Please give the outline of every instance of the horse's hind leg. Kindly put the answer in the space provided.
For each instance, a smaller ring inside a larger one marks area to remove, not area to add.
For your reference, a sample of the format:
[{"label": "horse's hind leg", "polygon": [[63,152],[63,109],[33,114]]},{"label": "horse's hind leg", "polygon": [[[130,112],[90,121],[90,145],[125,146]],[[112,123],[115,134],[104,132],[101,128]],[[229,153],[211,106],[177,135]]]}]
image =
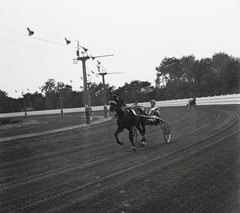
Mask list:
[{"label": "horse's hind leg", "polygon": [[131,126],[129,129],[128,127],[129,135],[129,139],[132,145],[131,149],[132,151],[136,151],[136,149],[133,138],[133,129]]},{"label": "horse's hind leg", "polygon": [[144,120],[140,122],[142,127],[143,135],[144,139],[145,137],[146,130],[145,125],[145,121]]},{"label": "horse's hind leg", "polygon": [[139,124],[137,125],[136,126],[136,127],[142,136],[142,138],[140,142],[142,146],[143,144],[143,146],[147,145],[145,135],[145,130],[146,132],[145,127],[145,125],[144,124],[140,124],[142,125],[142,130]]},{"label": "horse's hind leg", "polygon": [[114,133],[114,135],[118,144],[123,145],[124,143],[123,142],[119,140],[118,135],[120,133],[123,131],[123,128],[118,127],[117,131]]}]

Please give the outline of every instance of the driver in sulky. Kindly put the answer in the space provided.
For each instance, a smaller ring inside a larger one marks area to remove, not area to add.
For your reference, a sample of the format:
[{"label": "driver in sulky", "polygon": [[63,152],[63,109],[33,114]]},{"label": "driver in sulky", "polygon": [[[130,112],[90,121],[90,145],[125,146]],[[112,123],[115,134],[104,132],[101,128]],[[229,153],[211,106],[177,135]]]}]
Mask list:
[{"label": "driver in sulky", "polygon": [[160,116],[160,108],[158,107],[156,107],[156,102],[153,98],[150,102],[150,109],[148,109],[147,113],[149,116],[154,115],[158,116],[159,118]]}]

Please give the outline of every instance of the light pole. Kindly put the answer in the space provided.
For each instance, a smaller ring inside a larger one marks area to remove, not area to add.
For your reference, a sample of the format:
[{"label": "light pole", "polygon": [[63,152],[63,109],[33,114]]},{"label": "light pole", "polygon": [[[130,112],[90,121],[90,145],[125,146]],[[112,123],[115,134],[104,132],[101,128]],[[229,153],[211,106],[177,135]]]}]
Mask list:
[{"label": "light pole", "polygon": [[27,113],[26,102],[25,95],[23,95],[24,99],[24,121],[28,121]]},{"label": "light pole", "polygon": [[61,113],[61,117],[65,116],[64,115],[63,110],[63,98],[60,90],[60,98],[59,96],[60,100]]},{"label": "light pole", "polygon": [[93,112],[92,113],[91,99],[90,87],[92,83],[91,82],[87,82],[88,100],[89,111],[90,121],[92,120]]},{"label": "light pole", "polygon": [[[83,77],[83,83],[84,89],[83,93],[84,99],[85,112],[86,118],[86,123],[89,124],[90,124],[90,113],[91,115],[90,107],[91,103],[90,97],[90,93],[87,84],[86,64],[86,61],[91,58],[93,60],[96,58],[100,57],[104,57],[113,56],[112,54],[110,55],[93,56],[89,57],[87,53],[88,49],[79,45],[79,41],[77,41],[77,59],[73,59],[75,63],[75,61],[79,61],[79,59],[82,63]],[[80,57],[79,47],[80,47],[83,49],[82,54]],[[69,41],[65,39],[67,43],[68,45],[69,43]]]},{"label": "light pole", "polygon": [[89,104],[90,106],[89,90],[87,88],[87,83],[86,66],[86,61],[91,57],[87,56],[82,56],[80,57],[78,56],[77,60],[81,60],[82,64],[83,73],[83,77],[84,93],[83,92],[84,100],[85,111],[86,119],[86,123],[89,124],[90,124],[90,113]]},{"label": "light pole", "polygon": [[104,93],[103,91],[104,94],[103,95],[104,111],[104,118],[108,118],[107,110],[106,95],[106,90],[105,79],[105,75],[108,73],[104,72],[106,73],[100,73],[98,74],[102,76],[103,88]]},{"label": "light pole", "polygon": [[[27,111],[26,102],[26,93],[25,95],[22,89],[22,94],[24,102],[24,121],[28,121]],[[28,90],[28,89],[27,88],[27,90]]]},{"label": "light pole", "polygon": [[[87,55],[87,49],[79,45],[79,41],[77,41],[77,49],[76,53],[77,55],[77,59],[72,59],[75,61],[73,62],[80,60],[82,62],[83,78],[83,87],[84,85],[83,95],[85,111],[86,120],[86,124],[90,124],[90,113],[89,106],[90,104],[89,91],[87,87],[87,83],[86,66],[86,61],[91,58]],[[79,48],[80,46],[84,51],[80,57]],[[68,45],[70,42],[66,39],[65,39]]]}]

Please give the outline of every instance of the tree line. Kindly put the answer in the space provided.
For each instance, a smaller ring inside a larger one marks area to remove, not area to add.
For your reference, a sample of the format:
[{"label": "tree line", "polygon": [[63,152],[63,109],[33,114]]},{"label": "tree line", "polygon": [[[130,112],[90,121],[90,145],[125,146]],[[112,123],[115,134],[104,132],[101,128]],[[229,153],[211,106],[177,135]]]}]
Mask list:
[{"label": "tree line", "polygon": [[216,53],[210,58],[205,58],[197,61],[193,55],[187,56],[183,56],[182,58],[178,59],[174,57],[172,58],[164,58],[161,63],[156,69],[157,73],[157,77],[156,82],[158,86],[165,89],[164,95],[169,99],[174,99],[197,96],[195,97],[218,95],[231,94],[240,92],[239,88],[240,78],[240,58],[233,57],[228,55],[224,53]]},{"label": "tree line", "polygon": [[[110,100],[110,91],[117,90],[126,103],[145,102],[154,99],[158,101],[185,98],[219,95],[238,93],[240,92],[239,86],[240,80],[240,58],[230,56],[225,53],[216,53],[210,58],[204,58],[197,61],[193,55],[183,57],[178,59],[174,57],[170,58],[165,57],[156,68],[156,78],[154,87],[150,82],[136,80],[126,83],[121,87],[116,88],[112,85],[106,84],[106,100]],[[84,107],[83,91],[73,91],[71,85],[65,84],[62,82],[57,82],[53,79],[48,79],[41,88],[41,92],[29,93],[24,94],[21,98],[15,99],[8,96],[7,92],[0,90],[0,113],[16,112],[23,111],[25,107],[29,110],[42,110],[57,109],[61,108],[61,101],[64,108]],[[97,106],[104,105],[104,91],[102,83],[93,83],[89,85],[91,101],[91,106]]]}]

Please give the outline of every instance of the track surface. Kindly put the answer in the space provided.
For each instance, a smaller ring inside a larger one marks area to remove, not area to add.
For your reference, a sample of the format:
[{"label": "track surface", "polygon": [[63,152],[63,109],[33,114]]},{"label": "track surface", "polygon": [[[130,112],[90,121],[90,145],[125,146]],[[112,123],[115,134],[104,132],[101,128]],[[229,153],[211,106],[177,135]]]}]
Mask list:
[{"label": "track surface", "polygon": [[118,136],[126,143],[122,146],[117,144],[113,135],[117,127],[114,119],[104,123],[62,133],[3,143],[0,143],[0,212],[73,212],[94,213],[98,212],[108,213],[112,212],[139,213],[181,212],[185,213],[202,212],[231,213],[240,212],[240,142],[239,106],[199,106],[197,110],[188,111],[183,107],[162,108],[162,117],[170,123],[172,139],[169,145],[164,142],[160,127],[147,127],[147,147],[138,146],[136,152],[131,152],[127,130]]}]

